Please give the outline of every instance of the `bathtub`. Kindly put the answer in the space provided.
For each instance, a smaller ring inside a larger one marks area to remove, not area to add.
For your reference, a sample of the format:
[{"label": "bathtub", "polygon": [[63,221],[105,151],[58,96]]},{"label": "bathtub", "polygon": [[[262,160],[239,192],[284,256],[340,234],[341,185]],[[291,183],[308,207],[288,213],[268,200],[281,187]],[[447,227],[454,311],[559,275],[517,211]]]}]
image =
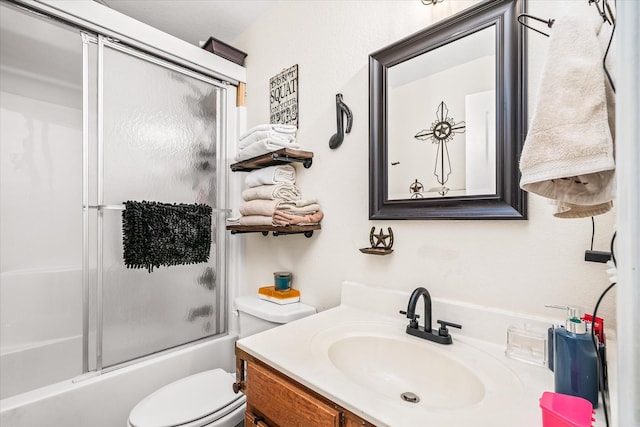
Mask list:
[{"label": "bathtub", "polygon": [[91,373],[0,400],[0,425],[8,427],[67,427],[71,426],[98,427],[110,427],[125,426],[130,411],[140,400],[153,391],[177,379],[202,371],[220,367],[232,373],[235,367],[234,348],[237,335],[230,334],[151,357],[139,362],[109,372],[96,375]]},{"label": "bathtub", "polygon": [[0,379],[0,400],[5,398],[67,379],[82,373],[82,276],[80,265],[67,267],[16,270],[0,273],[0,371],[2,375]]},{"label": "bathtub", "polygon": [[82,336],[76,336],[49,340],[9,347],[5,346],[0,353],[0,370],[2,374],[0,386],[0,399],[3,399],[77,376],[82,373]]},{"label": "bathtub", "polygon": [[235,369],[234,344],[238,336],[234,333],[186,345],[177,349],[159,353],[123,367],[98,374],[94,373],[82,374],[82,289],[81,270],[78,266],[50,269],[32,269],[0,273],[0,425],[8,427],[45,427],[65,426],[100,427],[125,426],[129,412],[142,398],[162,386],[182,377],[208,369],[221,368],[231,372]]}]

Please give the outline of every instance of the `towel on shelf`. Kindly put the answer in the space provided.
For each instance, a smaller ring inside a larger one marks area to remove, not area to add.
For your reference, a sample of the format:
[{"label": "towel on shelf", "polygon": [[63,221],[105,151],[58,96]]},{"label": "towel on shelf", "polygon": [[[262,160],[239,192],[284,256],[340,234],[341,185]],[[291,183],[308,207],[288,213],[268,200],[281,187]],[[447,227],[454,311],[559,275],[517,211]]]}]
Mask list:
[{"label": "towel on shelf", "polygon": [[276,144],[287,145],[285,144],[295,143],[296,139],[295,126],[293,132],[281,132],[278,130],[270,128],[262,130],[256,130],[240,138],[238,146],[238,149],[241,150],[258,141],[267,140]]},{"label": "towel on shelf", "polygon": [[274,222],[271,216],[255,215],[244,215],[239,218],[239,224],[245,226],[276,226],[279,225]]},{"label": "towel on shelf", "polygon": [[297,127],[293,125],[281,124],[260,124],[248,130],[240,136],[239,140],[243,140],[247,139],[255,133],[260,132],[270,132],[270,131],[278,133],[278,134],[295,136],[297,132]]},{"label": "towel on shelf", "polygon": [[252,200],[243,202],[240,206],[239,211],[242,216],[259,215],[271,217],[275,211],[280,201],[275,199],[271,200],[261,199]]},{"label": "towel on shelf", "polygon": [[284,183],[277,183],[279,184],[263,185],[245,189],[242,193],[243,200],[248,201],[258,199],[269,199],[292,200],[299,200],[301,196],[299,189],[294,184]]},{"label": "towel on shelf", "polygon": [[547,60],[542,76],[536,107],[520,160],[521,178],[520,185],[522,189],[555,200],[557,207],[556,217],[586,217],[610,211],[615,193],[614,160],[613,142],[608,121],[607,100],[602,62],[603,52],[597,36],[603,21],[595,15],[591,18],[568,17],[557,19],[552,32]]},{"label": "towel on shelf", "polygon": [[233,216],[235,217],[230,217],[226,219],[226,224],[229,225],[240,225],[240,216]]},{"label": "towel on shelf", "polygon": [[310,215],[320,211],[320,206],[315,199],[311,199],[307,200],[281,201],[277,204],[275,210],[288,214],[301,216]]},{"label": "towel on shelf", "polygon": [[320,207],[315,200],[307,200],[287,201],[275,199],[271,200],[261,199],[256,199],[254,200],[246,201],[242,203],[239,209],[240,213],[244,216],[253,215],[272,216],[276,210],[277,210],[290,214],[303,215],[312,214],[320,210]]},{"label": "towel on shelf", "polygon": [[279,211],[275,211],[273,215],[273,219],[274,223],[281,226],[292,225],[298,225],[302,226],[319,224],[324,217],[324,213],[320,210],[312,214],[302,215],[297,215],[289,214]]},{"label": "towel on shelf", "polygon": [[285,165],[271,166],[261,169],[255,170],[249,173],[245,179],[245,185],[248,187],[255,187],[263,185],[268,185],[282,183],[296,184],[296,175],[295,168],[291,165],[287,164]]},{"label": "towel on shelf", "polygon": [[210,206],[202,204],[172,204],[142,201],[143,202],[127,201],[122,216],[123,244],[123,254],[124,262],[127,268],[145,268],[151,273],[156,267],[200,263],[208,261],[211,247],[211,228],[212,210]]},{"label": "towel on shelf", "polygon": [[295,143],[296,140],[294,135],[286,134],[280,134],[274,131],[258,131],[253,133],[245,139],[241,139],[238,144],[238,150],[243,150],[255,143],[261,141],[267,141],[273,144],[287,146],[290,144]]},{"label": "towel on shelf", "polygon": [[267,138],[254,142],[242,149],[239,149],[235,159],[238,162],[246,160],[285,148],[295,149],[297,150],[301,148],[295,141],[288,141],[274,140]]},{"label": "towel on shelf", "polygon": [[294,125],[274,124],[264,124],[253,127],[242,135],[239,140],[236,161],[242,161],[278,150],[284,148],[299,149],[300,147],[296,142],[296,135],[297,129]]}]

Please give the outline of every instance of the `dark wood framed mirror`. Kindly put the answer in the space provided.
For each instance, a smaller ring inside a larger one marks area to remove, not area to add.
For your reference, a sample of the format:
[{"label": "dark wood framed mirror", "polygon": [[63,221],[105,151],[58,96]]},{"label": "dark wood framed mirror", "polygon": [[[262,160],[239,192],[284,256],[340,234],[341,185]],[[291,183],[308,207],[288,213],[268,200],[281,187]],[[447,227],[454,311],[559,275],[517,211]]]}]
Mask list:
[{"label": "dark wood framed mirror", "polygon": [[526,132],[526,65],[524,31],[517,22],[517,16],[524,11],[524,0],[486,0],[370,55],[369,64],[370,104],[369,219],[527,219],[527,194],[520,189],[518,163]]}]

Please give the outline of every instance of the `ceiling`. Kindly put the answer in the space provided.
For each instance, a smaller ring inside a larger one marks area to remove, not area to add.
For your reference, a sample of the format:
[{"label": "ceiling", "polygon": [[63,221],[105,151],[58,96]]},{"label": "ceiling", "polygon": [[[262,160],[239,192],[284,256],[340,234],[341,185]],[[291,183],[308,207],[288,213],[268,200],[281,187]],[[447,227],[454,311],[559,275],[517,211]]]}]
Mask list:
[{"label": "ceiling", "polygon": [[94,0],[115,10],[181,39],[198,46],[200,41],[206,41],[210,36],[227,43],[233,43],[234,39],[250,26],[253,21],[275,4],[278,0],[128,0]]}]

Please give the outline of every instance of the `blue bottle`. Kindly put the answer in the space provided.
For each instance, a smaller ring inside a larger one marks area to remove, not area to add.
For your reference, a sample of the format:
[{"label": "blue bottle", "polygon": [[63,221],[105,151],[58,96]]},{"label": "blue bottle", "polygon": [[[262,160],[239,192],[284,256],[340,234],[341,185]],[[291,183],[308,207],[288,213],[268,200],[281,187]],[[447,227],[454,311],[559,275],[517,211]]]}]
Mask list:
[{"label": "blue bottle", "polygon": [[595,409],[598,405],[598,364],[596,352],[593,346],[591,335],[586,332],[585,324],[580,319],[578,311],[575,307],[567,307],[568,315],[565,328],[556,328],[554,339],[554,374],[555,392],[584,398],[590,401]]}]

